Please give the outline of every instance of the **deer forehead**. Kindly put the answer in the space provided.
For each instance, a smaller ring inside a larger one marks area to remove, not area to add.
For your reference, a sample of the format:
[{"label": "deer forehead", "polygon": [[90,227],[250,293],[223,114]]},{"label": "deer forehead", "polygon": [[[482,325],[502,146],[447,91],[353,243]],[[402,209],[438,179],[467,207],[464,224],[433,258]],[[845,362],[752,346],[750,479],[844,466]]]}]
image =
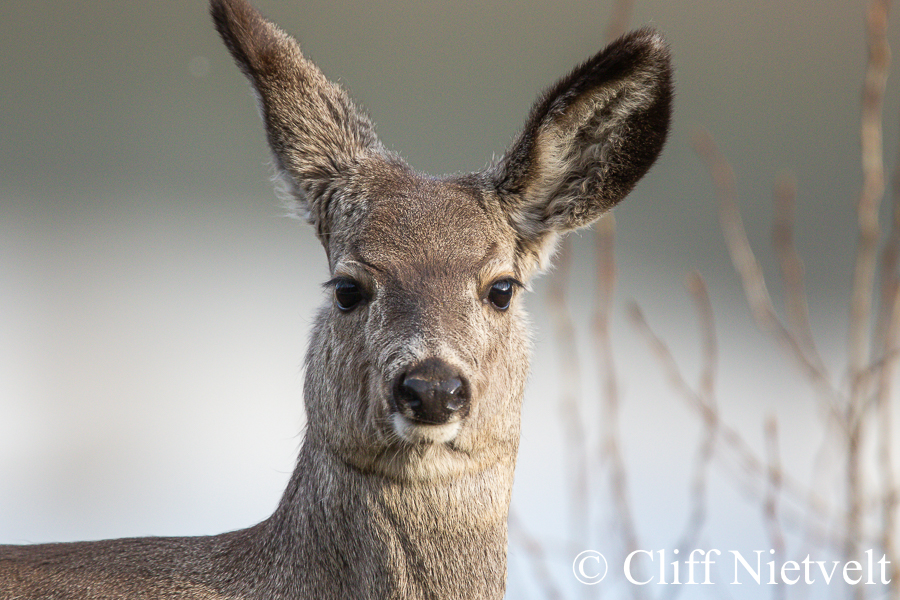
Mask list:
[{"label": "deer forehead", "polygon": [[375,278],[423,283],[429,280],[451,278],[467,282],[483,280],[502,275],[513,275],[515,246],[515,238],[509,225],[490,211],[482,191],[476,186],[467,186],[442,180],[412,177],[399,182],[395,181],[389,189],[382,188],[366,200],[366,207],[343,256],[338,261],[338,269],[349,263],[363,263]]}]

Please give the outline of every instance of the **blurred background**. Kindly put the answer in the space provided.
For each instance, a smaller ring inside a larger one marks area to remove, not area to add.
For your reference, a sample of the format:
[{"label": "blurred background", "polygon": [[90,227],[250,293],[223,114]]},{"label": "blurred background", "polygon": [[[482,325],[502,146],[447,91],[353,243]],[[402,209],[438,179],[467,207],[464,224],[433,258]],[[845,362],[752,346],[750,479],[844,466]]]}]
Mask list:
[{"label": "blurred background", "polygon": [[[33,1],[0,5],[3,108],[0,112],[0,544],[150,535],[203,535],[244,527],[267,517],[281,496],[302,437],[302,362],[310,323],[328,275],[323,253],[307,225],[288,219],[271,189],[269,156],[252,94],[212,28],[204,2]],[[648,24],[664,32],[672,47],[677,77],[674,128],[662,159],[616,212],[619,279],[613,304],[612,340],[621,389],[620,441],[636,528],[646,549],[673,548],[692,510],[690,482],[701,422],[678,397],[625,313],[626,302],[635,300],[693,382],[702,363],[695,315],[682,280],[695,269],[706,279],[717,321],[720,363],[717,390],[723,418],[740,428],[747,442],[763,454],[765,419],[777,418],[784,466],[806,482],[823,434],[811,389],[774,342],[754,326],[723,243],[709,174],[690,144],[697,131],[708,130],[735,167],[739,200],[751,242],[777,291],[776,260],[769,243],[773,183],[788,169],[796,176],[798,194],[797,246],[806,263],[811,322],[823,356],[840,383],[846,358],[847,307],[856,238],[855,206],[862,182],[859,153],[859,100],[866,59],[863,2],[823,0],[752,0],[671,2],[636,0],[630,26]],[[508,2],[257,0],[257,7],[300,40],[306,54],[369,111],[384,142],[420,170],[436,174],[479,169],[509,145],[539,91],[601,48],[612,5],[606,1]],[[546,275],[526,300],[533,315],[536,346],[514,496],[516,516],[547,551],[549,569],[564,590],[571,584],[566,437],[560,419],[560,369],[548,312]],[[759,499],[742,487],[728,469],[713,466],[708,475],[708,509],[700,547],[768,551]],[[575,235],[568,287],[571,314],[580,332],[586,330],[596,287],[592,234]],[[579,337],[582,378],[577,383],[589,436],[603,428],[592,340]],[[510,567],[510,596],[540,598],[530,556],[513,543]],[[896,162],[900,78],[889,79],[885,103],[885,160],[890,170]],[[608,553],[602,510],[585,527],[584,546]],[[887,37],[900,49],[900,22],[890,19]]]}]

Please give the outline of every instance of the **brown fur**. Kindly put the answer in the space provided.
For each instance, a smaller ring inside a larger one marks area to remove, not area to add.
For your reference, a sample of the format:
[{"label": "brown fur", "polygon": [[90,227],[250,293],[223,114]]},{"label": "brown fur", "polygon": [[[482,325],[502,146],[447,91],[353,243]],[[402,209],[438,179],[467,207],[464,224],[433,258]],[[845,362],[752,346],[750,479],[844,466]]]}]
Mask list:
[{"label": "brown fur", "polygon": [[[369,121],[343,92],[302,55],[296,41],[261,17],[245,0],[211,0],[216,28],[258,95],[270,145],[296,207],[312,223],[326,251],[337,295],[319,310],[309,344],[304,392],[308,426],[295,472],[275,514],[250,529],[202,538],[145,538],[82,543],[0,547],[0,598],[123,598],[498,599],[503,597],[506,577],[507,517],[519,436],[521,401],[528,370],[529,338],[519,291],[549,259],[557,234],[589,224],[624,197],[661,152],[668,128],[672,92],[669,56],[660,36],[646,29],[628,35],[580,66],[540,98],[518,140],[497,164],[472,175],[436,179],[415,173],[380,144]],[[396,390],[410,370],[425,364],[441,366],[422,370],[459,383],[461,410],[446,410],[440,422],[422,421]],[[338,291],[349,285],[360,301],[341,308]],[[501,306],[503,290],[514,289],[508,307]]]}]

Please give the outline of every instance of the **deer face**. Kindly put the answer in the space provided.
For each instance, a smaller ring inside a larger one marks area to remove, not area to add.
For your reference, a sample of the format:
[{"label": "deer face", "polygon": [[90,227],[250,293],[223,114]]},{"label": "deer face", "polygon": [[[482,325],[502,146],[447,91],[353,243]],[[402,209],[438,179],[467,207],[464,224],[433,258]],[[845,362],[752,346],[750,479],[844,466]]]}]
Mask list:
[{"label": "deer face", "polygon": [[548,259],[558,234],[593,222],[625,196],[659,155],[668,130],[671,96],[671,73],[667,50],[658,35],[646,29],[624,37],[570,73],[539,99],[518,139],[499,163],[473,175],[439,179],[418,175],[380,144],[368,119],[356,109],[345,93],[302,56],[298,44],[241,0],[213,0],[212,14],[223,39],[256,91],[273,155],[297,208],[313,226],[326,251],[331,272],[329,301],[319,310],[306,361],[307,438],[328,448],[336,457],[355,468],[403,480],[449,478],[501,463],[514,464],[519,435],[520,405],[528,369],[528,340],[520,290]]},{"label": "deer face", "polygon": [[491,197],[475,178],[454,181],[424,178],[399,165],[383,164],[362,169],[361,199],[348,214],[341,214],[327,244],[332,276],[330,297],[321,312],[307,360],[308,436],[322,426],[322,436],[345,461],[364,469],[376,469],[398,477],[447,476],[493,464],[499,455],[515,456],[518,438],[519,408],[527,372],[529,346],[519,291],[531,273],[517,252],[515,231],[503,214],[496,197]]}]

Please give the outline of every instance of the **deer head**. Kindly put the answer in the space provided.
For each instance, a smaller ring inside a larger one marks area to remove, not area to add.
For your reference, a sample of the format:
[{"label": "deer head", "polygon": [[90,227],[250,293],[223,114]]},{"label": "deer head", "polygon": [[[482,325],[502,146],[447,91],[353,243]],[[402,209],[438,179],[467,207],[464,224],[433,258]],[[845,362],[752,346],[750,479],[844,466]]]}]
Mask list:
[{"label": "deer head", "polygon": [[519,135],[502,159],[478,173],[437,178],[417,173],[379,142],[372,124],[343,91],[302,55],[298,43],[241,0],[212,0],[213,19],[226,44],[256,92],[275,163],[297,212],[311,223],[324,248],[331,273],[329,298],[318,312],[306,361],[305,397],[308,422],[305,444],[317,444],[351,467],[400,481],[447,480],[501,465],[514,466],[519,436],[520,406],[528,370],[530,344],[521,293],[533,276],[548,263],[558,235],[593,222],[625,197],[658,157],[667,136],[672,95],[671,70],[667,48],[659,35],[646,28],[625,36],[575,69],[539,98]]}]

